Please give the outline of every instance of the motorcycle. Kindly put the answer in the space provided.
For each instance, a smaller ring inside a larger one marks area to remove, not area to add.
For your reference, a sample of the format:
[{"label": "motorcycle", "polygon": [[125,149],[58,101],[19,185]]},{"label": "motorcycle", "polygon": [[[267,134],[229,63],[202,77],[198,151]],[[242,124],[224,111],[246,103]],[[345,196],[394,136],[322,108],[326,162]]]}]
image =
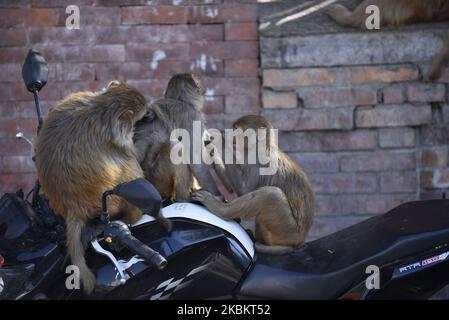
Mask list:
[{"label": "motorcycle", "polygon": [[[238,222],[222,220],[200,205],[193,203],[172,203],[162,199],[156,189],[146,180],[139,179],[122,184],[104,193],[102,201],[102,214],[83,232],[87,244],[86,259],[97,280],[95,291],[89,295],[77,288],[65,247],[65,222],[53,211],[39,190],[38,182],[32,191],[33,198],[29,202],[22,192],[4,195],[0,200],[0,299],[137,299],[156,300],[181,299],[427,299],[449,283],[449,201],[443,199],[405,203],[382,215],[374,217],[322,238],[308,242],[293,252],[278,257],[255,252],[253,238]],[[36,50],[30,50],[22,71],[26,86],[34,95],[40,129],[42,121],[37,94],[47,82],[48,68],[44,59]],[[146,213],[136,224],[129,226],[120,221],[110,221],[105,198],[112,194],[122,197]],[[162,215],[171,220],[173,227],[169,235],[150,214],[162,207]]]}]

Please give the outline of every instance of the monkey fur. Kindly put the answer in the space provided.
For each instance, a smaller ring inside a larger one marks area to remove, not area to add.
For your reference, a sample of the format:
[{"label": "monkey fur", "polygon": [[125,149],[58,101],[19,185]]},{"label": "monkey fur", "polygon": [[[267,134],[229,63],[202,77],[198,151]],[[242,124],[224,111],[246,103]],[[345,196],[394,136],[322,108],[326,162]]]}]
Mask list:
[{"label": "monkey fur", "polygon": [[[328,15],[339,24],[343,26],[361,28],[362,30],[366,29],[365,21],[368,15],[365,11],[367,6],[374,5],[380,9],[380,22],[382,27],[400,26],[408,24],[423,22],[433,22],[449,20],[449,1],[443,0],[365,0],[352,11],[339,4],[332,5],[327,10]],[[439,54],[434,58],[430,72],[426,75],[426,79],[433,81],[440,77],[443,69],[449,61],[449,34],[443,43],[443,47]]]},{"label": "monkey fur", "polygon": [[[207,165],[203,164],[173,164],[170,159],[170,152],[171,148],[170,135],[173,129],[186,129],[193,139],[193,121],[201,121],[201,136],[205,129],[202,110],[204,102],[204,88],[192,74],[177,74],[170,79],[164,97],[151,104],[147,113],[142,120],[137,123],[134,138],[139,161],[143,169],[146,178],[153,183],[163,196],[171,197],[179,201],[189,201],[195,177],[203,189],[219,194]],[[192,142],[191,144],[191,152],[193,156]]]},{"label": "monkey fur", "polygon": [[[224,219],[247,218],[255,218],[256,228],[256,250],[270,254],[280,254],[292,251],[303,243],[312,224],[314,215],[314,194],[308,179],[302,169],[283,152],[277,148],[276,144],[270,142],[267,146],[270,150],[272,159],[277,160],[277,172],[273,175],[259,175],[260,164],[225,164],[225,172],[217,172],[220,178],[228,180],[238,197],[226,203],[206,191],[201,190],[194,193],[192,199],[201,202],[211,211]],[[239,128],[243,130],[264,128],[268,130],[273,128],[270,122],[260,115],[250,115],[239,118],[234,124],[234,128]],[[252,147],[245,146],[247,150]]]},{"label": "monkey fur", "polygon": [[[95,288],[95,276],[86,264],[82,239],[82,231],[88,221],[98,216],[101,211],[101,201],[103,192],[113,189],[117,185],[143,176],[143,172],[136,159],[134,147],[132,140],[134,123],[146,113],[147,105],[144,96],[134,88],[114,80],[104,90],[97,92],[80,92],[71,94],[57,104],[49,113],[37,138],[36,151],[36,164],[37,174],[43,191],[54,209],[65,219],[67,228],[67,238],[66,243],[72,263],[79,267],[81,280],[85,291],[89,293]],[[128,223],[135,223],[143,215],[140,210],[119,197],[109,197],[108,210],[112,218],[122,218]]]}]

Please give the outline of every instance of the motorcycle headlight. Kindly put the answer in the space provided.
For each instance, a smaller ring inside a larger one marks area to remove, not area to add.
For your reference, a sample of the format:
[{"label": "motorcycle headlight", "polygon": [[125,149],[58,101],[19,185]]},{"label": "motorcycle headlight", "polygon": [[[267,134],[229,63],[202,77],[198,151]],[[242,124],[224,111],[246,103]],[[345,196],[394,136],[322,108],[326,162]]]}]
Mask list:
[{"label": "motorcycle headlight", "polygon": [[0,300],[10,300],[18,298],[27,292],[27,284],[34,270],[34,264],[26,264],[24,265],[10,266],[6,266],[0,267]]}]

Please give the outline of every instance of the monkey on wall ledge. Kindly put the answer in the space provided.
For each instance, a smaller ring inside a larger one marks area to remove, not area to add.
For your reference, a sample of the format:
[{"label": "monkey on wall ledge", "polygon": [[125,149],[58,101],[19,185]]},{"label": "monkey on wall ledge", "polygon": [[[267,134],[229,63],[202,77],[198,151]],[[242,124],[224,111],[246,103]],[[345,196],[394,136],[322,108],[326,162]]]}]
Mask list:
[{"label": "monkey on wall ledge", "polygon": [[[191,191],[194,186],[194,177],[202,188],[218,195],[219,193],[208,167],[205,163],[194,164],[191,160],[190,164],[174,164],[170,158],[171,146],[170,135],[174,129],[185,129],[189,134],[191,139],[197,139],[203,142],[203,135],[205,130],[204,117],[202,111],[204,103],[204,87],[194,75],[185,73],[175,75],[169,80],[164,97],[151,104],[146,115],[141,120],[137,122],[134,137],[134,142],[137,153],[137,157],[143,169],[145,176],[163,196],[173,198],[177,201],[191,201]],[[194,121],[200,124],[201,128],[199,137],[194,137],[194,131],[193,127]],[[190,154],[194,157],[193,143],[190,143]]]},{"label": "monkey on wall ledge", "polygon": [[[37,138],[36,151],[36,164],[37,174],[44,193],[53,207],[65,220],[67,228],[66,244],[72,263],[80,269],[80,277],[84,290],[89,293],[95,288],[95,276],[86,264],[82,239],[82,231],[88,221],[98,216],[101,211],[102,194],[120,184],[144,176],[136,157],[132,139],[134,125],[146,112],[147,104],[143,95],[135,89],[123,83],[113,81],[104,90],[97,92],[80,92],[71,94],[57,104],[49,113]],[[141,211],[120,197],[108,197],[108,210],[112,218],[123,218],[126,223],[135,223],[142,215]]]},{"label": "monkey on wall ledge", "polygon": [[269,121],[262,116],[256,115],[250,115],[239,118],[233,125],[235,129],[241,129],[244,133],[248,128],[253,130],[266,129],[266,135],[257,133],[258,147],[245,142],[244,147],[245,153],[256,152],[255,148],[265,147],[270,158],[275,164],[277,171],[271,175],[260,175],[260,170],[262,166],[259,161],[254,164],[225,164],[224,171],[217,170],[218,176],[223,180],[228,181],[238,197],[226,203],[219,198],[204,190],[194,192],[192,199],[201,202],[211,211],[224,219],[247,218],[255,218],[256,227],[255,236],[257,241],[256,246],[257,251],[270,254],[281,254],[289,252],[303,244],[313,221],[314,213],[314,194],[308,179],[303,170],[273,143],[270,134],[273,127]]},{"label": "monkey on wall ledge", "polygon": [[[367,7],[372,5],[377,6],[380,10],[380,21],[381,27],[399,26],[421,22],[435,22],[449,20],[449,1],[445,0],[365,0],[352,11],[339,4],[331,5],[327,10],[328,15],[340,25],[364,29],[365,31],[366,27],[365,21],[369,15],[366,11]],[[437,79],[441,76],[442,70],[449,61],[449,33],[443,44],[443,47],[439,54],[434,58],[431,69],[426,78],[433,81]]]}]

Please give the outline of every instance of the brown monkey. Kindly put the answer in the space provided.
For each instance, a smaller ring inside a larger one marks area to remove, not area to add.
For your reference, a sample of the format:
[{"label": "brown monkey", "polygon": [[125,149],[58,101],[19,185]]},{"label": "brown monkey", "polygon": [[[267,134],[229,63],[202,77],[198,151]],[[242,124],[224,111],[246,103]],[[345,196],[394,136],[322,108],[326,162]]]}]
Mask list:
[{"label": "brown monkey", "polygon": [[352,12],[340,4],[330,5],[326,12],[339,24],[345,26],[357,27],[359,28],[366,29],[365,21],[369,14],[366,13],[366,8],[371,5],[377,6],[380,10],[380,22],[382,27],[397,26],[419,22],[438,21],[449,19],[449,2],[445,0],[365,0],[352,11]]},{"label": "brown monkey", "polygon": [[[69,95],[55,106],[48,115],[37,139],[36,150],[36,170],[43,190],[55,210],[64,217],[67,227],[67,247],[73,264],[79,267],[81,278],[85,292],[91,292],[95,285],[95,277],[86,264],[82,239],[82,230],[88,220],[97,216],[101,210],[101,198],[104,191],[112,189],[118,184],[144,176],[136,158],[132,138],[134,123],[146,113],[147,105],[144,96],[135,89],[125,84],[113,81],[101,92],[80,92]],[[108,203],[108,209],[113,218],[121,216],[128,223],[135,223],[142,215],[140,210],[119,197],[111,197]]]},{"label": "brown monkey", "polygon": [[[376,5],[380,10],[380,20],[381,26],[389,27],[390,26],[398,26],[420,22],[441,21],[449,19],[449,1],[444,0],[365,0],[351,12],[343,6],[338,4],[332,5],[327,9],[327,13],[340,25],[366,29],[365,21],[368,15],[365,10],[370,5]],[[449,35],[445,40],[441,51],[434,59],[431,70],[426,78],[433,81],[440,77],[443,68],[449,61]]]},{"label": "brown monkey", "polygon": [[[195,165],[190,158],[192,164],[180,164],[174,165],[170,158],[171,146],[170,135],[173,129],[185,129],[193,139],[203,139],[205,128],[202,110],[204,102],[204,89],[196,77],[191,74],[177,74],[170,79],[164,97],[158,100],[152,104],[144,118],[136,124],[136,131],[134,139],[139,161],[144,171],[145,177],[152,182],[162,195],[174,197],[178,201],[190,201],[190,195],[195,177],[203,189],[207,190],[215,194],[219,194],[207,165],[202,162]],[[200,137],[194,137],[193,122],[197,121],[201,126]],[[190,153],[193,157],[193,144],[191,139],[190,146]]]},{"label": "brown monkey", "polygon": [[[244,130],[251,129],[255,130],[262,129],[268,130],[268,135],[257,133],[257,137],[262,143],[262,148],[266,148],[270,158],[275,163],[277,171],[272,175],[260,175],[259,170],[262,166],[258,160],[255,164],[239,164],[225,165],[225,174],[239,197],[226,204],[206,191],[198,191],[194,193],[192,199],[202,202],[212,212],[225,219],[244,218],[255,217],[256,227],[255,239],[263,243],[256,243],[256,249],[262,252],[274,254],[281,254],[292,250],[303,243],[310,228],[314,217],[314,195],[307,177],[300,167],[278,148],[276,144],[270,138],[271,123],[263,117],[258,115],[250,115],[239,118],[234,124],[234,128]],[[248,152],[255,151],[256,146],[246,143],[244,149]]]}]

